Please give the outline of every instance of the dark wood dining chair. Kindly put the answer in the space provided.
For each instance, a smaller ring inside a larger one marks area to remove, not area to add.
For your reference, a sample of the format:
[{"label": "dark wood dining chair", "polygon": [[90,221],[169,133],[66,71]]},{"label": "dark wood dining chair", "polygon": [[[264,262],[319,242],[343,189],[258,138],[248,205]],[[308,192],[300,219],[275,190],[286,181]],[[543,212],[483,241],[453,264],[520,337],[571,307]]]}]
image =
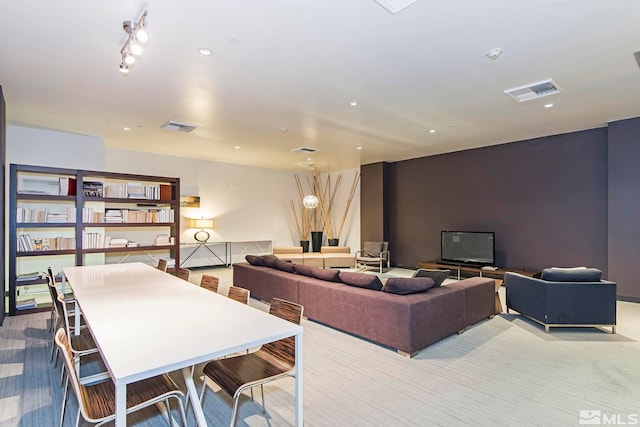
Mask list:
[{"label": "dark wood dining chair", "polygon": [[228,296],[229,298],[244,304],[246,305],[249,303],[250,291],[244,288],[235,286],[231,286],[229,289]]},{"label": "dark wood dining chair", "polygon": [[[290,337],[263,345],[260,349],[252,353],[240,355],[223,359],[218,359],[207,363],[202,372],[229,394],[233,399],[233,409],[230,426],[235,426],[237,414],[239,398],[243,391],[259,385],[261,387],[263,412],[266,412],[264,398],[264,384],[289,376],[295,376],[295,337]],[[299,325],[301,321],[303,310],[301,305],[280,299],[274,298],[271,303],[269,313],[286,320]],[[200,396],[201,405],[207,384],[204,380]]]},{"label": "dark wood dining chair", "polygon": [[204,274],[203,273],[201,280],[200,286],[209,290],[213,292],[218,292],[219,278],[215,276]]},{"label": "dark wood dining chair", "polygon": [[189,281],[191,276],[191,270],[183,268],[178,268],[176,276],[181,279],[186,280],[184,281]]},{"label": "dark wood dining chair", "polygon": [[[73,355],[66,332],[61,328],[56,332],[55,339],[56,343],[64,357],[64,363],[67,374],[67,379],[64,386],[64,391],[60,421],[61,426],[64,420],[66,402],[70,384],[78,402],[77,426],[81,417],[86,421],[99,426],[115,419],[115,386],[110,379],[96,384],[84,385],[79,382],[74,368]],[[128,414],[163,401],[168,412],[170,411],[169,399],[175,398],[179,406],[183,426],[187,425],[182,399],[184,394],[170,377],[162,375],[132,383],[127,386],[126,406]],[[167,418],[172,419],[170,412]]]},{"label": "dark wood dining chair", "polygon": [[156,268],[164,272],[168,271],[167,270],[168,265],[168,261],[165,259],[162,258],[158,260],[158,263]]}]

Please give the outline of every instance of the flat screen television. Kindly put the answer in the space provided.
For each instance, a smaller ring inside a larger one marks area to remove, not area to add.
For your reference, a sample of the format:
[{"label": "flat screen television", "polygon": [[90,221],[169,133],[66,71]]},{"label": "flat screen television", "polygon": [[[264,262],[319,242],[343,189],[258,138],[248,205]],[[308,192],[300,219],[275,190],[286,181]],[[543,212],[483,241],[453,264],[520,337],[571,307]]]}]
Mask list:
[{"label": "flat screen television", "polygon": [[457,231],[441,231],[441,258],[444,263],[463,264],[477,266],[493,266],[495,262],[495,255],[494,232],[479,232]]}]

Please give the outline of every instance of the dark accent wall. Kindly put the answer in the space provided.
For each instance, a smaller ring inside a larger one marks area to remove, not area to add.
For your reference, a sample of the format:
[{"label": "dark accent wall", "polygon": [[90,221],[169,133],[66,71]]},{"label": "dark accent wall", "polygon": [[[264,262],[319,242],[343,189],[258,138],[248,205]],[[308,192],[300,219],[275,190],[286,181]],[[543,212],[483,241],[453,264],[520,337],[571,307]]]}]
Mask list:
[{"label": "dark accent wall", "polygon": [[608,249],[609,269],[609,278],[618,283],[618,294],[640,300],[640,284],[638,278],[638,266],[640,262],[640,118],[609,123],[609,172],[608,204],[609,212],[609,245]]},{"label": "dark accent wall", "polygon": [[2,294],[0,301],[0,326],[2,325],[5,313],[5,254],[5,207],[5,184],[6,146],[6,127],[5,104],[2,87],[0,84],[0,157],[1,163],[0,174],[0,195],[1,199],[0,230],[0,279]]},{"label": "dark accent wall", "polygon": [[389,176],[389,169],[390,165],[387,163],[376,163],[362,166],[361,171],[361,237],[362,241],[387,241],[389,238],[389,215],[388,202],[389,192],[388,188]]}]

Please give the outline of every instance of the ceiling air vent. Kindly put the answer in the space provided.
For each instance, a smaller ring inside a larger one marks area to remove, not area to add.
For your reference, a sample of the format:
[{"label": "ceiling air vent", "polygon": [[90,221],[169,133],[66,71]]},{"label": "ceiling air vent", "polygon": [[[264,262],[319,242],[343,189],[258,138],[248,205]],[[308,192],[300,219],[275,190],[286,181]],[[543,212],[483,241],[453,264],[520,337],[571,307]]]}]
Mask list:
[{"label": "ceiling air vent", "polygon": [[309,147],[299,147],[292,150],[291,149],[292,152],[301,153],[307,153],[305,154],[314,153],[320,150],[317,150],[319,149]]},{"label": "ceiling air vent", "polygon": [[519,102],[527,101],[554,94],[559,93],[559,89],[556,83],[550,79],[538,82],[519,87],[505,90],[504,93]]},{"label": "ceiling air vent", "polygon": [[189,133],[197,129],[197,126],[181,123],[173,121],[169,121],[163,125],[162,128],[174,131],[178,131],[182,132]]},{"label": "ceiling air vent", "polygon": [[404,9],[412,4],[417,2],[419,0],[375,0],[376,2],[388,11],[393,14],[395,14]]}]

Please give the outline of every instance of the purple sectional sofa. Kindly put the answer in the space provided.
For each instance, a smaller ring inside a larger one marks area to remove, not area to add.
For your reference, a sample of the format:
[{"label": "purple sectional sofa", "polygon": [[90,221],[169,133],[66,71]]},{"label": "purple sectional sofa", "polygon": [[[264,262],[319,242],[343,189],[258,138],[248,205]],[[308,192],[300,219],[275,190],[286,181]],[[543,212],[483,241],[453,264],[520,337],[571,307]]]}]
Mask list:
[{"label": "purple sectional sofa", "polygon": [[[413,356],[421,349],[448,336],[462,331],[474,323],[493,316],[495,312],[495,288],[493,279],[476,277],[430,289],[425,292],[401,295],[334,282],[265,266],[238,263],[233,265],[233,285],[250,289],[251,297],[267,302],[276,297],[304,305],[304,314],[307,318],[392,348],[406,356]],[[365,273],[349,273],[355,275],[372,276]],[[324,270],[326,275],[331,275],[331,271]]]}]

